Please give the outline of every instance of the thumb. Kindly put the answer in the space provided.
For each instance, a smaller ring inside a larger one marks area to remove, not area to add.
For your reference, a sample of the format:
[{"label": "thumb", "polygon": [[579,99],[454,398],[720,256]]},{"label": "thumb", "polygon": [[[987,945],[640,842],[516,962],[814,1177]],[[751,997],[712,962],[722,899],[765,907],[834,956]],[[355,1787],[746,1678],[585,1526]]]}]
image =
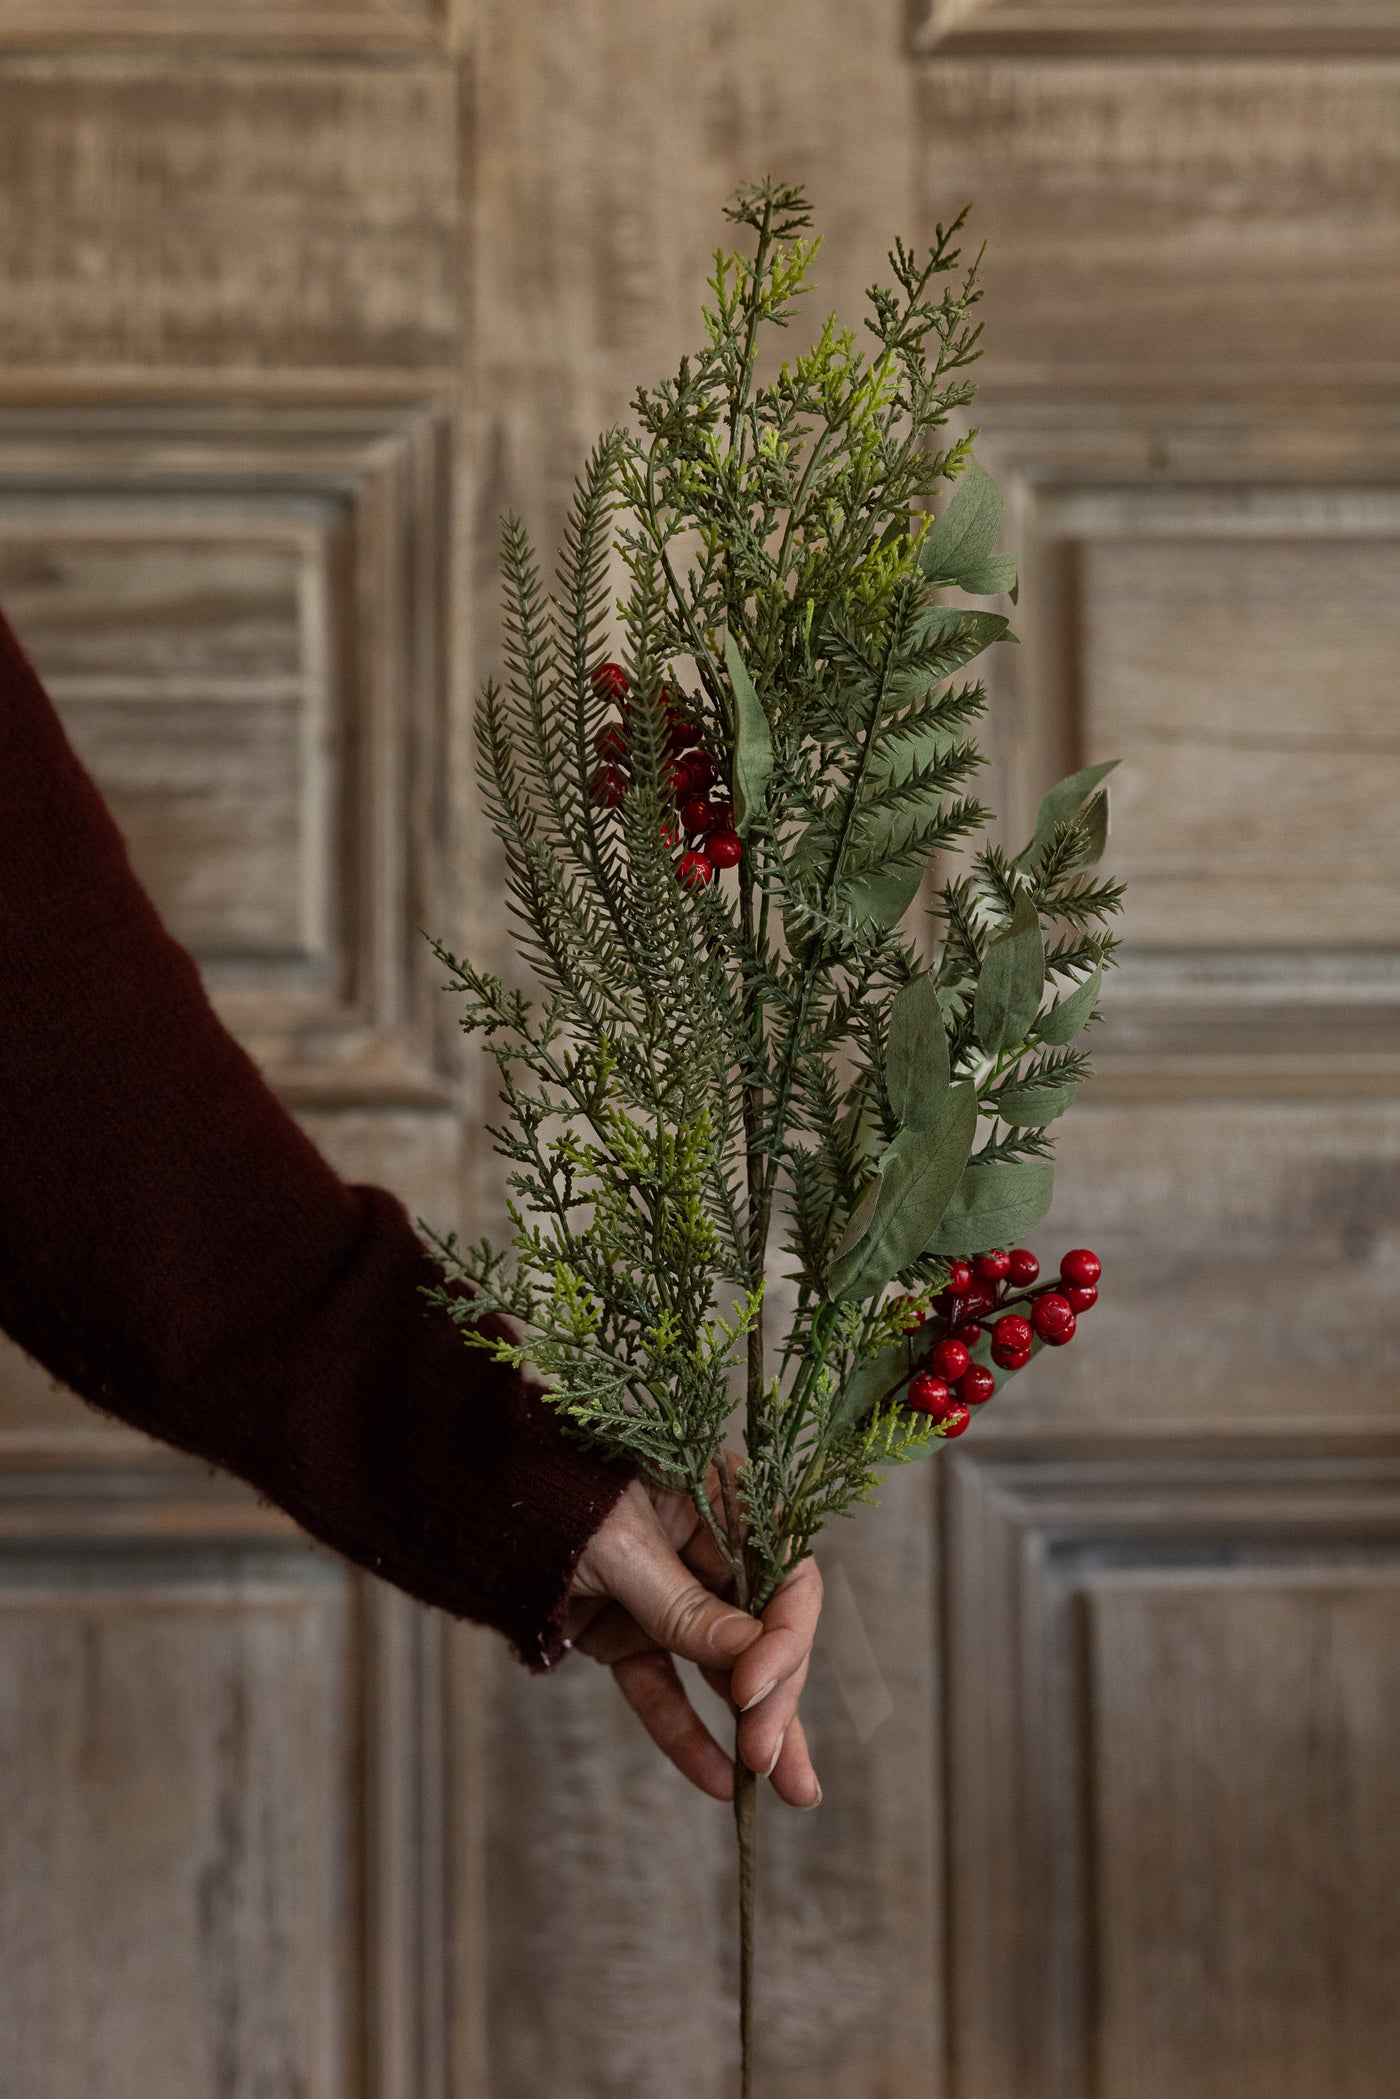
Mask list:
[{"label": "thumb", "polygon": [[685,1566],[658,1528],[631,1532],[611,1571],[610,1592],[652,1639],[676,1655],[705,1667],[728,1669],[764,1630],[757,1619],[712,1595]]}]

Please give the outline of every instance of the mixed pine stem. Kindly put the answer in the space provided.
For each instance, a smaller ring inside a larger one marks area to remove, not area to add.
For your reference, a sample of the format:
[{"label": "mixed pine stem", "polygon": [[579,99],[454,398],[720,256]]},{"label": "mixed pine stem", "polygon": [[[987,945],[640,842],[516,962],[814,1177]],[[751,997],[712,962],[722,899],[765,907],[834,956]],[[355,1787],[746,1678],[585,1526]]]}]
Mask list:
[{"label": "mixed pine stem", "polygon": [[[1086,767],[1046,795],[1033,840],[1014,858],[984,842],[959,874],[948,856],[992,821],[967,788],[982,759],[969,735],[987,692],[957,674],[1009,631],[1008,617],[953,597],[1016,599],[1015,562],[996,550],[1002,502],[964,437],[938,435],[973,395],[965,370],[979,353],[977,263],[961,268],[955,221],[922,257],[896,243],[892,286],[870,290],[870,351],[830,318],[809,348],[764,378],[766,335],[789,325],[817,248],[802,194],[772,181],[739,191],[727,214],[753,236],[750,255],[717,253],[702,348],[634,402],[637,429],[604,435],[580,479],[551,593],[518,520],[504,526],[506,676],[484,688],[476,715],[481,777],[536,998],[440,947],[465,1014],[496,1060],[503,1112],[491,1134],[509,1169],[511,1244],[441,1245],[474,1299],[443,1293],[470,1343],[547,1375],[553,1403],[577,1432],[630,1460],[653,1490],[689,1496],[726,1561],[737,1604],[758,1616],[827,1521],[870,1497],[881,1468],[938,1450],[969,1418],[908,1405],[909,1329],[947,1285],[951,1262],[1023,1236],[1049,1207],[1053,1127],[1089,1067],[1076,1038],[1095,1015],[1120,890],[1092,873],[1106,836],[1105,765]],[[755,1777],[736,1759],[743,2093],[751,2092]],[[740,1393],[744,1450],[733,1470],[722,1458]],[[780,1336],[768,1311],[777,1275],[793,1301]],[[485,1310],[517,1322],[514,1341],[471,1324]],[[615,543],[629,582],[615,609],[608,581]]]}]

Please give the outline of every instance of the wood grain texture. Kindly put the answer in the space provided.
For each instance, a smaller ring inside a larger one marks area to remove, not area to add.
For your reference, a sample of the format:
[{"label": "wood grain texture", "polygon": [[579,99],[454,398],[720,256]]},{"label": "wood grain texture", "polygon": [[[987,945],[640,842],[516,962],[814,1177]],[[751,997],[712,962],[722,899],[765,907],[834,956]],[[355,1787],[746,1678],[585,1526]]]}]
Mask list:
[{"label": "wood grain texture", "polygon": [[445,413],[432,402],[373,410],[39,409],[0,411],[0,593],[129,840],[137,868],[177,936],[196,951],[223,1014],[288,1096],[304,1104],[440,1107],[447,1102],[452,1026],[422,929],[447,923],[453,747],[444,682],[448,508]]},{"label": "wood grain texture", "polygon": [[1322,60],[1344,54],[1394,54],[1400,47],[1400,13],[1392,0],[1228,0],[1208,6],[1197,0],[923,0],[914,31],[916,49],[960,54],[1061,56],[1068,52],[1096,55],[1186,55],[1212,60],[1245,54],[1273,57],[1306,53]]},{"label": "wood grain texture", "polygon": [[1384,2099],[1400,2081],[1400,2023],[1395,2019],[1393,1982],[1400,1946],[1400,1769],[1393,1752],[1400,1706],[1400,1561],[1368,1554],[1361,1565],[1326,1567],[1097,1574],[1085,1586],[1093,1782],[1099,2083],[1124,2099],[1235,2099],[1253,2093],[1308,2099],[1322,2084],[1339,2099]]},{"label": "wood grain texture", "polygon": [[114,2099],[146,2099],[151,2092],[304,2093],[325,2099],[345,2089],[353,2024],[345,1883],[352,1755],[347,1737],[347,1656],[342,1586],[265,1567],[143,1563],[8,1561],[0,1571],[0,1757],[8,1799],[0,1824],[0,2083],[25,2099],[63,2099],[100,2088]]},{"label": "wood grain texture", "polygon": [[423,49],[438,46],[449,32],[452,0],[338,0],[334,7],[315,0],[178,0],[4,0],[0,8],[0,45],[117,45],[157,43],[204,46],[294,48],[356,53]]},{"label": "wood grain texture", "polygon": [[1400,1175],[1400,1114],[1394,1101],[1192,1099],[1097,1102],[1092,1090],[1061,1129],[1053,1217],[1034,1238],[1045,1266],[1065,1248],[1092,1244],[1106,1263],[1101,1295],[1071,1350],[1042,1353],[997,1412],[1024,1427],[1092,1421],[1134,1432],[1155,1423],[1189,1422],[1197,1431],[1243,1421],[1290,1421],[1298,1425],[1394,1420],[1400,1401]]},{"label": "wood grain texture", "polygon": [[0,62],[0,273],[9,290],[0,315],[0,363],[48,375],[195,368],[206,378],[271,367],[355,372],[452,368],[456,358],[456,201],[455,80],[450,68],[423,62],[389,66],[198,59],[84,61],[15,57]]},{"label": "wood grain texture", "polygon": [[1398,1928],[1390,1834],[1396,1682],[1392,1657],[1400,1571],[1400,1449],[1393,1436],[1189,1439],[982,1438],[980,1428],[947,1467],[954,2054],[958,2099],[1002,2099],[1009,2092],[1081,2099],[1106,2091],[1127,2099],[1329,2091],[1370,2099],[1394,2083],[1398,2034],[1388,1982]]},{"label": "wood grain texture", "polygon": [[926,224],[974,198],[973,234],[987,240],[988,375],[1056,390],[1068,381],[1090,385],[1113,379],[1177,390],[1241,378],[1287,384],[1392,380],[1396,366],[1400,186],[1396,182],[1400,65],[1393,61],[1240,61],[1212,66],[1180,61],[981,61],[944,58],[920,71],[921,178]]}]

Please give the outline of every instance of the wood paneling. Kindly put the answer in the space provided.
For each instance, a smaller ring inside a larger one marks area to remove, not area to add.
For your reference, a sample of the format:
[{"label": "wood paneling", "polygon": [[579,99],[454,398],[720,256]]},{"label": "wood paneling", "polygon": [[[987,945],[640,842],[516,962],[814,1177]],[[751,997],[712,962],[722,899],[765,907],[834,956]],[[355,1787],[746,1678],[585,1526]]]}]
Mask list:
[{"label": "wood paneling", "polygon": [[1093,1813],[1089,1852],[1101,1864],[1092,1897],[1096,1923],[1099,2088],[1128,2099],[1238,2099],[1243,2092],[1311,2099],[1321,2080],[1336,2099],[1386,2099],[1400,2080],[1400,2027],[1395,2018],[1394,1980],[1400,1941],[1400,1559],[1371,1551],[1356,1565],[1095,1573],[1084,1584]]},{"label": "wood paneling", "polygon": [[204,45],[296,47],[344,51],[410,50],[438,44],[449,31],[452,0],[336,0],[334,7],[317,0],[207,0],[0,0],[0,44],[68,43],[117,44],[158,42]]},{"label": "wood paneling", "polygon": [[455,359],[457,183],[454,75],[431,63],[374,66],[119,59],[85,62],[15,56],[0,64],[0,275],[8,289],[0,314],[0,365],[42,390],[64,372],[103,388],[120,372],[193,369],[203,376],[273,369],[337,373],[452,368]]},{"label": "wood paneling", "polygon": [[174,930],[200,957],[223,1012],[289,1096],[306,1104],[444,1105],[450,1021],[422,929],[447,924],[449,777],[453,756],[445,711],[446,417],[431,402],[414,408],[310,411],[0,411],[0,594],[124,829],[139,871]]},{"label": "wood paneling", "polygon": [[99,2090],[115,2099],[204,2093],[238,2099],[440,2098],[442,1937],[440,1781],[433,1747],[441,1644],[435,1620],[311,1548],[280,1514],[228,1480],[204,1478],[168,1454],[70,1464],[12,1451],[0,1455],[0,1896],[0,2085],[17,2099],[62,2099]]},{"label": "wood paneling", "polygon": [[1204,1089],[1185,1099],[1086,1100],[1062,1126],[1054,1211],[1034,1241],[1044,1257],[1076,1245],[1092,1245],[1106,1262],[1102,1294],[1073,1349],[1041,1355],[997,1413],[1053,1432],[1065,1419],[1119,1424],[1129,1432],[1153,1423],[1188,1422],[1202,1435],[1248,1420],[1336,1426],[1396,1418],[1400,1407],[1400,1108],[1395,1101],[1215,1099]]},{"label": "wood paneling", "polygon": [[1325,58],[1344,53],[1393,54],[1400,46],[1400,12],[1392,0],[1227,0],[1206,6],[1199,0],[923,0],[914,34],[918,48],[1002,56],[1028,54],[1059,56],[1069,52],[1109,54],[1188,54],[1211,59],[1239,54],[1274,56],[1304,52]]},{"label": "wood paneling", "polygon": [[1242,375],[1292,387],[1332,380],[1393,382],[1400,317],[1400,183],[1400,63],[1385,61],[1189,63],[939,59],[920,71],[921,178],[927,223],[974,199],[973,235],[987,240],[988,378],[1015,379],[1053,393],[1067,382],[1100,385],[1110,378],[1179,392]]},{"label": "wood paneling", "polygon": [[953,2018],[958,2099],[1004,2099],[1007,2093],[1139,2099],[1334,2092],[1346,2099],[1381,2099],[1400,2074],[1400,2040],[1390,1983],[1400,1932],[1394,1843],[1395,1733],[1400,1714],[1394,1647],[1400,1601],[1400,1445],[1292,1437],[1250,1445],[1220,1433],[1209,1445],[1039,1439],[961,1450],[948,1466]]}]

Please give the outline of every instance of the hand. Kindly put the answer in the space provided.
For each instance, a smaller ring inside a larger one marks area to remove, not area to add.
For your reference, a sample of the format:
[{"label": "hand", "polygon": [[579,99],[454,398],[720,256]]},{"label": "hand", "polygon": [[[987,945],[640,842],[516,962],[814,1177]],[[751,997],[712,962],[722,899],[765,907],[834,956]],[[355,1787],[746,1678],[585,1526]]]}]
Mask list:
[{"label": "hand", "polygon": [[696,1662],[709,1684],[739,1712],[738,1750],[748,1768],[770,1778],[779,1797],[795,1807],[814,1808],[822,1796],[797,1712],[821,1607],[822,1582],[814,1560],[803,1561],[777,1590],[759,1621],[720,1597],[731,1584],[730,1568],[689,1498],[632,1483],[587,1546],[576,1571],[565,1632],[578,1648],[611,1667],[620,1690],[660,1748],[696,1787],[719,1801],[733,1798],[734,1765],[691,1705],[672,1656]]}]

